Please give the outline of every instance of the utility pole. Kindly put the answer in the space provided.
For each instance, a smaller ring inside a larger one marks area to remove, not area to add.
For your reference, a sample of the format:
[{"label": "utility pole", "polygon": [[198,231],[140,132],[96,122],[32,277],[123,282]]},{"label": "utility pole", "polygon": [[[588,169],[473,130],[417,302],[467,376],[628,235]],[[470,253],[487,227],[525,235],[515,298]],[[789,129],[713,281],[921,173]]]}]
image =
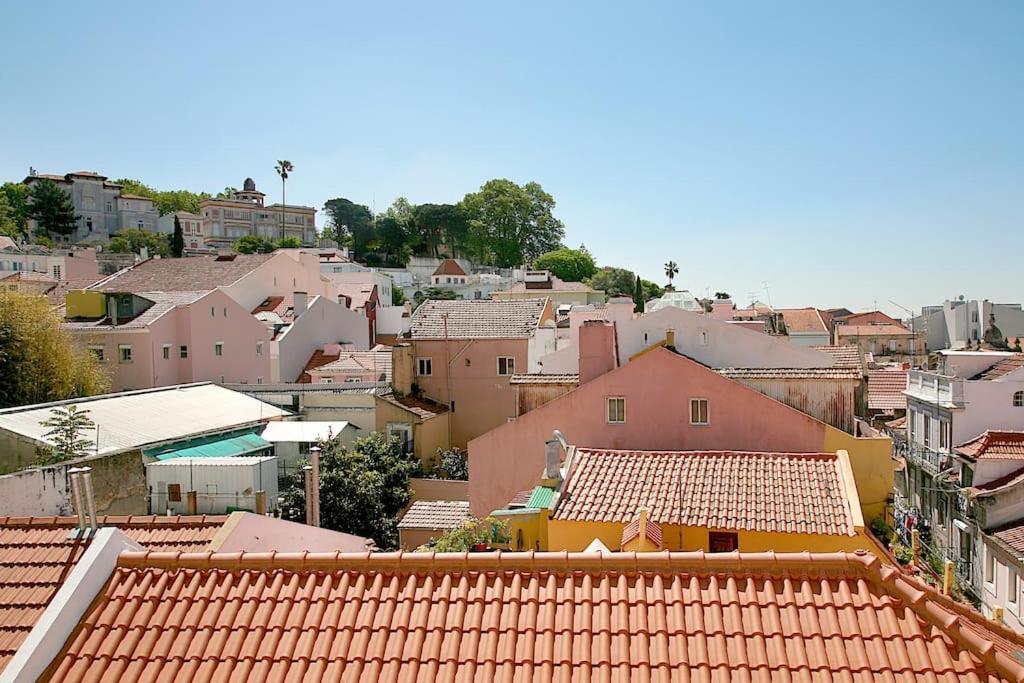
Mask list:
[{"label": "utility pole", "polygon": [[[893,304],[910,315],[912,338],[911,344],[912,360],[912,364],[916,366],[917,350],[917,341],[915,325],[916,325],[916,319],[914,311],[905,307],[898,303],[890,299],[889,298],[889,303]],[[926,351],[926,349],[922,349],[922,351]]]}]

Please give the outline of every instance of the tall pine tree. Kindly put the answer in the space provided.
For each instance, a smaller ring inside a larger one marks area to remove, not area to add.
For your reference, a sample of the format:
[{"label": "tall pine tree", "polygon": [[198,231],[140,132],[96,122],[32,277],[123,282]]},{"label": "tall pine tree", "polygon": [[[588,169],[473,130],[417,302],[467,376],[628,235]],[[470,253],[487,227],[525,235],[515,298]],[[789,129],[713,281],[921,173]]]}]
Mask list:
[{"label": "tall pine tree", "polygon": [[38,223],[38,231],[51,235],[69,236],[76,231],[78,218],[75,214],[74,206],[70,196],[51,180],[43,178],[32,183],[29,193],[30,204],[27,215]]},{"label": "tall pine tree", "polygon": [[644,313],[644,302],[643,289],[640,277],[637,274],[636,278],[633,298],[635,305],[634,311],[637,313]]},{"label": "tall pine tree", "polygon": [[178,258],[182,257],[184,249],[184,242],[183,231],[178,217],[176,214],[174,220],[174,230],[170,242],[170,248],[173,257]]}]

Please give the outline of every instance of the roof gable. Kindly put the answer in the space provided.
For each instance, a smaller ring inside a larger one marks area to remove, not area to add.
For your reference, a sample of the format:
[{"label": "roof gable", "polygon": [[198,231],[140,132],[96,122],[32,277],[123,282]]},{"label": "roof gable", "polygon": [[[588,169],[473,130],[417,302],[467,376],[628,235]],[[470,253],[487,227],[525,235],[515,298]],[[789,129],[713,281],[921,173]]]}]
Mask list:
[{"label": "roof gable", "polygon": [[411,318],[411,337],[415,339],[527,338],[532,336],[548,307],[548,298],[509,300],[426,300],[418,307]]},{"label": "roof gable", "polygon": [[434,276],[446,275],[463,276],[467,276],[467,274],[458,262],[453,259],[444,259],[438,266],[432,274]]}]

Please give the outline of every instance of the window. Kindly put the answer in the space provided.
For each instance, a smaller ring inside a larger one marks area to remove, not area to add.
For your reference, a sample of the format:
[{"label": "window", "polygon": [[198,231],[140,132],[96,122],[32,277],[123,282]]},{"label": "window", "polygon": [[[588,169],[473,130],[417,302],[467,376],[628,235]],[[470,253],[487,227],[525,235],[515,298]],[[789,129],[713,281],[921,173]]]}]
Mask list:
[{"label": "window", "polygon": [[897,351],[897,340],[893,339],[889,340],[888,344],[889,352],[893,352]]},{"label": "window", "polygon": [[219,357],[223,356],[223,342],[219,341],[215,343],[215,356]]},{"label": "window", "polygon": [[93,232],[93,220],[90,216],[85,219],[85,224],[89,232]]},{"label": "window", "polygon": [[931,417],[926,414],[923,417],[923,426],[922,433],[924,446],[930,447],[932,441],[931,436]]},{"label": "window", "polygon": [[609,397],[607,400],[607,422],[611,424],[619,424],[625,422],[625,401],[624,397]]},{"label": "window", "polygon": [[168,484],[167,491],[168,498],[168,502],[181,502],[182,499],[181,494],[181,484],[171,483],[173,484]]},{"label": "window", "polygon": [[1017,612],[1019,601],[1020,586],[1018,572],[1012,567],[1008,567],[1007,603],[1009,608],[1015,613]]},{"label": "window", "polygon": [[113,212],[113,205],[111,201],[107,201],[106,204],[106,212],[109,213]]},{"label": "window", "polygon": [[1024,407],[1024,391],[1018,391],[1013,394],[1013,401],[1012,403],[1013,407]]},{"label": "window", "polygon": [[257,376],[256,380],[256,384],[260,385],[263,384],[263,380],[262,376]]},{"label": "window", "polygon": [[143,220],[139,219],[137,222],[137,226],[140,230],[145,228],[145,224]]},{"label": "window", "polygon": [[709,532],[709,550],[711,553],[732,552],[738,550],[738,534],[729,532]]},{"label": "window", "polygon": [[180,358],[184,359],[188,358],[188,349],[187,345],[181,345],[179,351]]},{"label": "window", "polygon": [[333,382],[333,378],[329,377],[324,377],[320,379],[320,383],[323,384],[332,384]]},{"label": "window", "polygon": [[258,356],[262,356],[263,352],[263,343],[264,342],[260,341],[256,343],[256,355]]},{"label": "window", "polygon": [[497,357],[497,374],[500,376],[506,376],[514,374],[515,361],[513,357]]},{"label": "window", "polygon": [[709,404],[708,399],[702,398],[695,398],[690,400],[690,423],[693,425],[705,425],[709,423]]},{"label": "window", "polygon": [[222,311],[223,315],[223,317],[227,317],[228,313],[228,311],[226,307],[224,307]]},{"label": "window", "polygon": [[164,344],[162,347],[162,356],[164,360],[169,360],[170,356],[171,348],[171,344]]},{"label": "window", "polygon": [[119,348],[119,361],[122,363],[132,363],[132,349],[131,345],[120,344],[118,348]]},{"label": "window", "polygon": [[211,310],[210,308],[211,313],[211,317],[215,317],[215,307],[211,306]]},{"label": "window", "polygon": [[432,376],[432,359],[428,357],[417,358],[417,376]]},{"label": "window", "polygon": [[102,362],[105,360],[105,351],[104,346],[100,345],[89,345],[88,350],[93,353],[97,361]]},{"label": "window", "polygon": [[53,277],[56,279],[61,279],[62,267],[59,265],[55,265],[52,267]]}]

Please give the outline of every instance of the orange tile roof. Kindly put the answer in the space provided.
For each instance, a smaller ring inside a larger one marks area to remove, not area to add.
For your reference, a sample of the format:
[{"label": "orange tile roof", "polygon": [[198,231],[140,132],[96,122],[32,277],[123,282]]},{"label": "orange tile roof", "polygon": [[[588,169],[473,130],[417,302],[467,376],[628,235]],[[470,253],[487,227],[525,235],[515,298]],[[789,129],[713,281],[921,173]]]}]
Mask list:
[{"label": "orange tile roof", "polygon": [[649,509],[649,519],[658,523],[717,529],[854,536],[856,532],[838,456],[834,453],[811,454],[691,451],[627,451],[576,447],[552,519],[628,523],[640,508]]},{"label": "orange tile roof", "polygon": [[987,459],[1010,460],[1024,460],[1024,431],[988,430],[973,439],[959,446],[955,449],[958,454],[976,460]]},{"label": "orange tile roof", "polygon": [[[646,521],[644,534],[647,540],[658,548],[662,548],[663,536],[663,531],[661,525],[650,520]],[[638,515],[627,525],[623,529],[620,544],[623,547],[640,536],[640,519]]]},{"label": "orange tile roof", "polygon": [[776,309],[776,313],[781,313],[787,329],[790,333],[811,332],[827,332],[828,330],[818,310],[814,308],[803,308],[801,309]]},{"label": "orange tile roof", "polygon": [[444,259],[438,266],[432,274],[432,276],[447,275],[467,276],[467,274],[463,268],[453,259]]},{"label": "orange tile roof", "polygon": [[1007,357],[999,361],[984,371],[970,378],[971,380],[990,381],[997,380],[1019,369],[1024,366],[1024,354],[1016,354],[1013,356]]},{"label": "orange tile roof", "polygon": [[903,393],[906,388],[907,370],[871,370],[868,374],[868,408],[874,410],[892,411],[897,410],[906,410],[907,406],[906,397]]},{"label": "orange tile roof", "polygon": [[898,324],[873,324],[853,325],[848,324],[838,326],[836,329],[837,338],[843,337],[872,336],[903,336],[908,337],[913,336],[913,332]]},{"label": "orange tile roof", "polygon": [[340,681],[529,680],[1022,680],[1024,669],[1017,657],[1024,643],[1021,637],[868,554],[682,553],[532,553],[228,554],[126,553],[44,676],[58,680],[336,680]]},{"label": "orange tile roof", "polygon": [[[77,517],[0,517],[0,671],[5,667],[89,545],[89,540],[68,539],[69,532],[77,526]],[[97,519],[101,526],[115,526],[128,536],[148,549],[160,551],[197,551],[205,548],[228,518],[223,516],[169,517],[155,516],[108,516]]]}]

